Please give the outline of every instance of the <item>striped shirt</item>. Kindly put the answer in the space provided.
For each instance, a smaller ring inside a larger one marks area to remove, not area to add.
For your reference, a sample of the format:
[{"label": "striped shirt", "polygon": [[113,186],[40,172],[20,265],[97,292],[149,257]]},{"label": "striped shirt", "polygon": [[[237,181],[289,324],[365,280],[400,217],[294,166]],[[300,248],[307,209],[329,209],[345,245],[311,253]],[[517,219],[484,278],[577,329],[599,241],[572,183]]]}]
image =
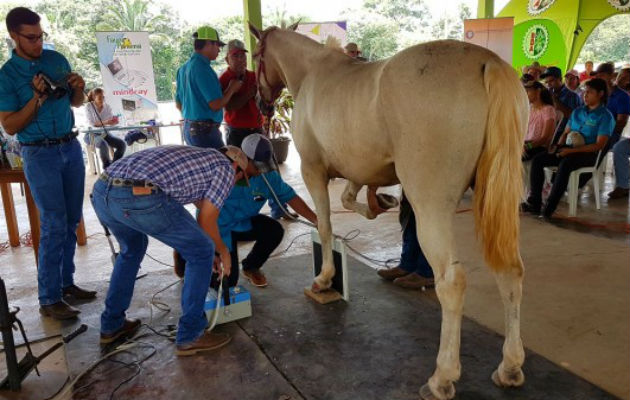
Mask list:
[{"label": "striped shirt", "polygon": [[228,158],[215,149],[186,146],[169,145],[151,148],[134,153],[115,162],[107,168],[106,172],[110,177],[150,181],[180,204],[186,204],[205,199],[209,200],[219,210],[233,187],[235,172]]}]

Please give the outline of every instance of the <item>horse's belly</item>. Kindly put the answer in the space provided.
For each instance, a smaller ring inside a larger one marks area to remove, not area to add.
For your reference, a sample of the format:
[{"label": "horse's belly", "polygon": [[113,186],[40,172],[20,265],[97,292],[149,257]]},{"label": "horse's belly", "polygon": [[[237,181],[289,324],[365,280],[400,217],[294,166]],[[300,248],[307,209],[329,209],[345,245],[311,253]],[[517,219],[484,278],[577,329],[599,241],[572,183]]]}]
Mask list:
[{"label": "horse's belly", "polygon": [[348,157],[342,159],[337,159],[329,160],[328,172],[330,177],[335,177],[344,178],[358,184],[366,185],[387,186],[399,183],[395,171],[393,163],[383,164],[370,162],[364,158],[360,159]]}]

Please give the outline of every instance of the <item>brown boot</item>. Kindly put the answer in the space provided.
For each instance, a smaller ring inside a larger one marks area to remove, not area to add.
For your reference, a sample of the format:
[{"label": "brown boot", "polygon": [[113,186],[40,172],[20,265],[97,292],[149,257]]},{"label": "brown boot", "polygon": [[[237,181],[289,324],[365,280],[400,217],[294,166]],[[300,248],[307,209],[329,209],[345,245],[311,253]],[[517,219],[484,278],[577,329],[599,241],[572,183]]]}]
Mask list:
[{"label": "brown boot", "polygon": [[416,273],[412,273],[408,275],[400,278],[395,279],[393,283],[398,286],[409,289],[419,289],[423,288],[432,287],[435,285],[433,278],[427,278],[420,275]]},{"label": "brown boot", "polygon": [[377,274],[384,279],[390,281],[394,281],[395,279],[403,277],[410,274],[409,272],[399,267],[394,267],[396,268],[386,269],[381,269],[377,271]]},{"label": "brown boot", "polygon": [[268,284],[267,280],[265,276],[260,269],[254,269],[250,270],[243,270],[243,275],[254,285],[258,287],[266,287]]},{"label": "brown boot", "polygon": [[44,305],[40,306],[39,312],[43,315],[49,317],[59,320],[63,320],[67,319],[76,318],[80,311],[66,303],[66,302],[62,300],[56,303],[49,305]]},{"label": "brown boot", "polygon": [[108,344],[113,342],[119,339],[124,337],[129,338],[133,337],[140,327],[142,322],[138,319],[125,319],[124,323],[122,327],[116,331],[108,334],[101,333],[100,338],[100,344]]},{"label": "brown boot", "polygon": [[190,343],[182,345],[177,345],[176,354],[178,356],[187,356],[194,355],[200,352],[215,350],[229,343],[231,339],[230,335],[223,333],[219,333],[205,332],[200,338]]},{"label": "brown boot", "polygon": [[186,260],[175,250],[173,250],[174,267],[174,271],[176,275],[180,278],[184,278],[186,265]]}]

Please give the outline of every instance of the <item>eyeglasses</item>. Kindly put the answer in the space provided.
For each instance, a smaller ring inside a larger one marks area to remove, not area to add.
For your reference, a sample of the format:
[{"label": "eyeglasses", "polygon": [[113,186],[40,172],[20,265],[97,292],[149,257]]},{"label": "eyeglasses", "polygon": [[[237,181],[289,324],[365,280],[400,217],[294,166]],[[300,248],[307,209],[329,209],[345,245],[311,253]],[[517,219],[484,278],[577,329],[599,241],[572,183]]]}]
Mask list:
[{"label": "eyeglasses", "polygon": [[18,35],[23,37],[29,41],[29,42],[34,44],[41,40],[44,41],[48,38],[48,34],[45,32],[43,32],[39,35],[25,35],[18,32],[16,32]]}]

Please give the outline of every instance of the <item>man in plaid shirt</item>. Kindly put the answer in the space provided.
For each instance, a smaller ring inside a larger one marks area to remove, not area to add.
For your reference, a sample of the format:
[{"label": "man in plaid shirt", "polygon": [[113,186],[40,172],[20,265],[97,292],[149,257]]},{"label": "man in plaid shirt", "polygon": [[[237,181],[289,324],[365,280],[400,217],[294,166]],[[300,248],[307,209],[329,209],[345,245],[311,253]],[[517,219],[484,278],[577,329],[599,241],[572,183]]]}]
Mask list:
[{"label": "man in plaid shirt", "polygon": [[[219,212],[236,181],[242,177],[249,161],[239,148],[229,146],[218,151],[213,149],[184,146],[162,146],[138,152],[114,162],[101,176],[94,186],[92,197],[93,206],[101,222],[109,228],[118,241],[121,249],[114,266],[101,320],[101,344],[111,343],[121,337],[133,335],[141,325],[139,320],[125,318],[132,297],[136,276],[148,244],[149,235],[178,251],[187,262],[182,295],[182,312],[176,337],[177,355],[190,355],[220,347],[230,342],[230,335],[205,332],[207,322],[203,307],[211,276],[213,263],[216,272],[222,266],[225,276],[229,275],[231,268],[230,252],[221,239],[217,224]],[[183,206],[192,202],[199,210],[197,222]]]}]

